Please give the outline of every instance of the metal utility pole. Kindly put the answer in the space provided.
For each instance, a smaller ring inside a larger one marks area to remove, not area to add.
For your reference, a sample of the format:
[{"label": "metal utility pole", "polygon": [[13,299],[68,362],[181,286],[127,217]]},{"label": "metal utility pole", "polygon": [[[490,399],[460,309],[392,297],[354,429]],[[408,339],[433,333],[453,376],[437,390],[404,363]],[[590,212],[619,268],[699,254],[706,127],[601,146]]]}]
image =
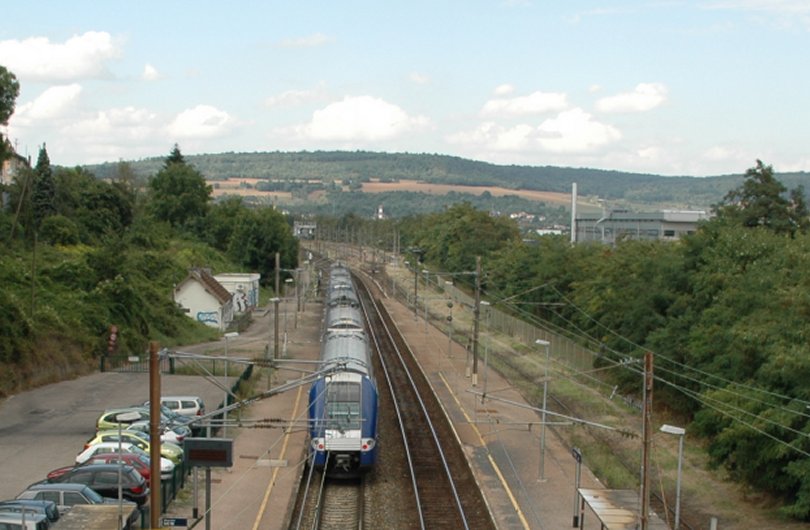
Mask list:
[{"label": "metal utility pole", "polygon": [[536,339],[535,344],[544,346],[545,350],[545,365],[544,372],[542,416],[541,437],[540,471],[539,478],[542,482],[545,480],[544,472],[546,427],[548,384],[549,380],[548,371],[548,367],[550,360],[550,342],[542,339]]},{"label": "metal utility pole", "polygon": [[481,272],[481,256],[476,256],[476,263],[475,296],[474,319],[473,342],[473,358],[472,381],[472,386],[477,386],[478,367],[478,344],[480,311]]},{"label": "metal utility pole", "polygon": [[642,465],[641,496],[641,530],[647,530],[649,522],[649,491],[650,487],[649,464],[652,435],[653,372],[653,356],[651,352],[646,352],[644,358],[645,362],[644,379],[643,425],[643,442]]},{"label": "metal utility pole", "polygon": [[275,279],[274,318],[274,359],[279,359],[279,305],[280,297],[279,299],[280,283],[280,252],[275,252]]}]

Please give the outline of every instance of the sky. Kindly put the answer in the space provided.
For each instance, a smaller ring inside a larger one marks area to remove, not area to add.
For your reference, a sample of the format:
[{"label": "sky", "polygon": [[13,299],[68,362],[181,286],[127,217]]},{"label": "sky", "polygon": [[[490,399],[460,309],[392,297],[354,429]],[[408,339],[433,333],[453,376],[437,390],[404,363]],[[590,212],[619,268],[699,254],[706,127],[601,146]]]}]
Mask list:
[{"label": "sky", "polygon": [[810,170],[810,0],[593,1],[512,0],[278,1],[140,0],[136,2],[31,0],[4,4],[0,26],[0,64],[15,74],[22,88],[5,131],[20,153],[35,158],[44,143],[52,164],[67,166],[167,156],[176,142],[185,155],[227,152],[350,150],[444,154],[500,164],[581,167],[670,175],[702,176],[743,173],[760,159],[778,172]]}]

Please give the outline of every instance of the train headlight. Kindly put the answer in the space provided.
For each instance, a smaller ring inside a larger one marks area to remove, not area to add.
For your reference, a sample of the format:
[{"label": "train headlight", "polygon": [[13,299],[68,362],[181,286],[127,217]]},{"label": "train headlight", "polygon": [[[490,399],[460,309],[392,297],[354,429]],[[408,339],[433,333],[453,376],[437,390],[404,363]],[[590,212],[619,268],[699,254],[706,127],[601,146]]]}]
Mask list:
[{"label": "train headlight", "polygon": [[318,451],[324,451],[325,447],[324,440],[323,438],[315,438],[311,440],[311,446],[313,450]]},{"label": "train headlight", "polygon": [[361,447],[362,451],[369,451],[373,450],[376,444],[376,440],[373,438],[364,438],[363,440],[362,438],[362,443]]}]

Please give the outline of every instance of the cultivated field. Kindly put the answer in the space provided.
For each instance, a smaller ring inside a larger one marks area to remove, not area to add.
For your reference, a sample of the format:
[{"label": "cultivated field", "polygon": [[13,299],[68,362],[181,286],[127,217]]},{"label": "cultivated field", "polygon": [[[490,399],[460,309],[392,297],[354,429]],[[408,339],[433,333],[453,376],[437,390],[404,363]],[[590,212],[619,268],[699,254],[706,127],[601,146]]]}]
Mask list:
[{"label": "cultivated field", "polygon": [[535,191],[531,190],[516,190],[499,187],[483,186],[448,185],[438,184],[409,180],[402,180],[398,182],[373,182],[363,183],[362,192],[373,193],[400,191],[422,192],[428,194],[443,195],[453,191],[461,193],[468,193],[474,195],[480,195],[487,191],[493,196],[515,195],[530,200],[570,205],[571,195],[567,193]]},{"label": "cultivated field", "polygon": [[[449,185],[430,183],[412,180],[403,180],[396,182],[384,182],[374,181],[363,183],[361,192],[368,193],[395,192],[400,191],[419,192],[435,195],[444,195],[452,191],[474,195],[480,195],[487,192],[496,197],[511,195],[518,196],[529,200],[553,204],[570,205],[571,197],[570,193],[549,192],[530,190],[519,190],[490,186]],[[213,191],[213,197],[225,195],[272,197],[283,199],[291,199],[291,193],[284,191],[259,191],[254,188],[263,179],[247,178],[231,178],[226,180],[216,181],[217,185]],[[580,200],[579,204],[588,205]],[[241,187],[246,185],[251,187]]]}]

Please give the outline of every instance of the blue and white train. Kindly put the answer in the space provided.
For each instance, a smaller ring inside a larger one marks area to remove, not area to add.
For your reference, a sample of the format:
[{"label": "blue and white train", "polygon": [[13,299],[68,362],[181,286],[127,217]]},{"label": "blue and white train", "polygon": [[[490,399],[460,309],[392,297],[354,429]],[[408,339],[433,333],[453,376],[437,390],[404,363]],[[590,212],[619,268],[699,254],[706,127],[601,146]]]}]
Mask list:
[{"label": "blue and white train", "polygon": [[371,366],[371,352],[365,327],[363,314],[350,272],[345,266],[336,265],[331,268],[325,296],[324,330],[320,353],[320,369],[326,373],[311,386],[309,397],[310,452],[312,465],[317,469],[323,469],[331,476],[353,476],[368,470],[375,465],[377,446],[377,415],[378,397]]}]

